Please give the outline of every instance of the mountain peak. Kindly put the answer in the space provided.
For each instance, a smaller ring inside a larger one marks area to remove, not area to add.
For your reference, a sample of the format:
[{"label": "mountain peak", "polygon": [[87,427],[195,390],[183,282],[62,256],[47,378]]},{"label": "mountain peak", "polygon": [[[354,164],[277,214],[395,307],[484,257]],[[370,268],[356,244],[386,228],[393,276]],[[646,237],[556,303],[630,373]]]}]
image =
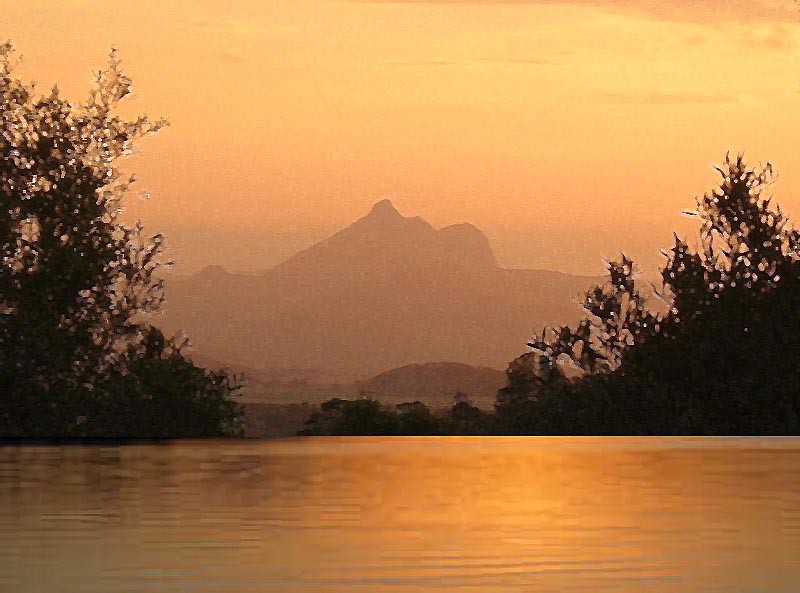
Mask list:
[{"label": "mountain peak", "polygon": [[389,199],[382,199],[374,204],[370,212],[369,216],[392,217],[402,217]]},{"label": "mountain peak", "polygon": [[490,244],[483,232],[471,224],[467,223],[460,223],[441,228],[438,232],[446,248],[450,249],[458,257],[468,259],[472,265],[478,265],[492,267],[496,267],[496,261]]},{"label": "mountain peak", "polygon": [[198,276],[215,277],[227,276],[228,272],[222,266],[214,264],[210,264],[201,269],[197,274]]}]

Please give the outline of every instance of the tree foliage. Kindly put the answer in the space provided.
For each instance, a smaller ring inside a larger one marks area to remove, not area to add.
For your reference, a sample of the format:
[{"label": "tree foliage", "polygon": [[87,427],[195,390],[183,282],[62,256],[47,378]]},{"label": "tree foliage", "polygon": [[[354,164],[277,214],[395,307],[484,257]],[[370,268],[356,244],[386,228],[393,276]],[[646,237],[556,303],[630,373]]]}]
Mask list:
[{"label": "tree foliage", "polygon": [[135,141],[161,129],[167,122],[143,116],[130,121],[117,113],[118,104],[130,93],[131,81],[122,71],[116,52],[111,52],[108,67],[95,74],[93,87],[85,102],[74,104],[62,97],[57,87],[43,95],[13,74],[16,62],[11,44],[0,45],[0,268],[0,436],[205,436],[238,431],[234,404],[229,400],[237,386],[227,376],[209,373],[195,367],[181,355],[182,342],[167,338],[144,321],[163,304],[163,285],[156,273],[161,264],[162,236],[145,237],[141,225],[127,226],[119,220],[121,201],[136,179],[122,174],[117,165],[119,158],[132,154]]},{"label": "tree foliage", "polygon": [[399,404],[393,408],[383,405],[375,399],[366,396],[359,399],[349,400],[334,398],[323,403],[319,411],[312,414],[300,434],[306,436],[328,436],[389,435],[434,435],[439,433],[438,423],[426,406],[418,401]]},{"label": "tree foliage", "polygon": [[433,413],[424,403],[417,401],[400,403],[395,406],[382,405],[379,401],[369,397],[353,400],[334,398],[323,403],[319,411],[312,414],[300,434],[304,436],[339,436],[376,435],[393,436],[416,435],[421,436],[444,435],[489,435],[495,433],[496,425],[495,418],[474,406],[461,394],[457,394],[454,405],[450,410]]},{"label": "tree foliage", "polygon": [[625,257],[608,265],[609,282],[590,291],[584,301],[585,319],[575,328],[551,329],[530,343],[532,351],[509,364],[509,385],[499,393],[496,408],[508,432],[539,434],[790,434],[800,428],[800,232],[789,226],[785,215],[766,194],[772,182],[772,167],[752,168],[741,157],[726,156],[719,186],[699,199],[693,215],[701,222],[696,248],[678,237],[666,256],[659,293],[670,303],[666,312],[653,312],[637,287],[634,263]]}]

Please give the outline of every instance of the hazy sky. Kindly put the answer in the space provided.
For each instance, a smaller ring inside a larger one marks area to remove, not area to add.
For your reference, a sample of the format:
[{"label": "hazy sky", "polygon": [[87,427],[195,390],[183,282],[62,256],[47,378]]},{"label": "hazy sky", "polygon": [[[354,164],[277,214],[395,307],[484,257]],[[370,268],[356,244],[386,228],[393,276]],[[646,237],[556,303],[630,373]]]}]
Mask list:
[{"label": "hazy sky", "polygon": [[501,263],[587,273],[599,271],[602,258],[624,249],[651,266],[675,229],[691,229],[679,213],[716,180],[710,166],[728,151],[744,150],[753,161],[772,161],[779,174],[776,197],[789,213],[800,216],[800,70],[797,59],[800,25],[793,0],[565,1],[418,0],[396,1],[314,0],[253,1],[237,0],[144,0],[100,3],[93,0],[0,1],[0,37],[10,37],[26,60],[20,72],[47,87],[55,82],[78,100],[88,89],[90,71],[102,65],[110,45],[118,47],[137,96],[128,109],[169,117],[173,126],[140,144],[140,154],[128,163],[153,197],[146,202],[131,198],[128,215],[141,218],[149,231],[164,231],[180,269],[188,272],[211,262],[242,270],[264,268],[359,217],[377,200],[388,196],[404,215],[421,215],[437,226],[468,220],[488,233]]}]

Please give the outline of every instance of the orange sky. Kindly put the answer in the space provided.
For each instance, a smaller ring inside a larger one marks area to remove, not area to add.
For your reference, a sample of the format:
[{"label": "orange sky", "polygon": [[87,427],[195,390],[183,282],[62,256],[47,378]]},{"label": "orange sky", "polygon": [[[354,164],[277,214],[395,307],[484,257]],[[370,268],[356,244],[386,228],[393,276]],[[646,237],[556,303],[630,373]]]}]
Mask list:
[{"label": "orange sky", "polygon": [[431,0],[385,1],[321,0],[248,1],[172,0],[100,3],[89,0],[2,1],[0,37],[10,37],[26,59],[20,73],[48,86],[55,82],[77,100],[87,91],[90,70],[102,65],[109,46],[117,46],[137,92],[130,109],[168,117],[173,125],[145,143],[129,165],[153,196],[148,202],[130,199],[128,216],[141,218],[149,231],[163,231],[182,272],[213,262],[237,270],[263,269],[365,214],[373,202],[388,196],[405,215],[421,215],[437,226],[468,220],[488,233],[501,263],[591,273],[601,270],[601,259],[624,249],[651,267],[676,228],[690,229],[679,213],[715,181],[710,165],[721,160],[726,150],[745,150],[753,161],[772,160],[779,174],[776,197],[789,213],[800,215],[800,154],[795,150],[800,126],[800,69],[797,62],[800,27],[792,0],[567,1]]}]

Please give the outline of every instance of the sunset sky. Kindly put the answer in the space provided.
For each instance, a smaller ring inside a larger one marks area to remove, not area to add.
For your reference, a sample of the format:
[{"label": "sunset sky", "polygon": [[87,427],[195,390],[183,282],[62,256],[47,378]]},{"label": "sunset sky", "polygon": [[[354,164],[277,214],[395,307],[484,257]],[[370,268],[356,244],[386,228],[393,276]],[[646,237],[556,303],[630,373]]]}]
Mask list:
[{"label": "sunset sky", "polygon": [[710,166],[730,151],[744,150],[752,161],[772,161],[778,173],[776,197],[790,215],[800,217],[800,82],[798,10],[792,0],[462,1],[283,0],[279,2],[179,0],[102,3],[86,0],[2,2],[0,38],[10,37],[25,58],[19,73],[47,88],[56,81],[67,94],[80,100],[88,89],[90,71],[103,65],[109,47],[117,46],[137,95],[126,110],[169,117],[173,126],[140,144],[140,154],[127,163],[153,197],[145,202],[132,196],[126,216],[142,218],[148,230],[164,232],[180,270],[187,273],[213,262],[234,270],[262,270],[364,215],[375,201],[389,197],[404,215],[420,215],[438,227],[468,220],[487,233],[502,264],[595,274],[604,258],[624,249],[650,267],[659,262],[658,250],[670,244],[672,230],[693,228],[679,213],[716,181]]}]

